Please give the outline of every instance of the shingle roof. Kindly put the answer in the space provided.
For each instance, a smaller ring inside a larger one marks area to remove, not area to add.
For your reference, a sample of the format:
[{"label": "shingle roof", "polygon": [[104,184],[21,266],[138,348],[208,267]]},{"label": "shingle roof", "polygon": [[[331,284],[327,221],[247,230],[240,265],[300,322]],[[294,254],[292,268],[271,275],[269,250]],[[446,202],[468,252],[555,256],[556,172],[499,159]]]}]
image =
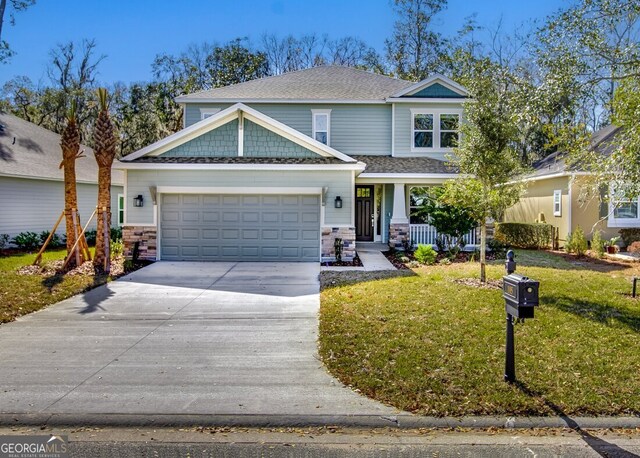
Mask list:
[{"label": "shingle roof", "polygon": [[[60,146],[60,135],[10,114],[0,113],[0,175],[5,175],[36,178],[40,179],[63,180],[63,170],[59,168],[62,158],[62,154]],[[91,148],[82,145],[81,149],[86,157],[76,160],[76,177],[78,182],[91,183],[97,183],[98,168]],[[121,171],[113,171],[112,180],[113,185],[124,185],[124,176]]]},{"label": "shingle roof", "polygon": [[[559,151],[551,154],[533,164],[533,172],[527,175],[528,178],[539,177],[570,171],[581,171],[580,167],[575,165],[571,166],[567,164],[565,160],[567,156],[564,151]],[[598,130],[593,133],[591,139],[591,148],[597,153],[605,157],[610,155],[616,146],[615,140],[621,129],[615,125],[611,125]]]},{"label": "shingle roof", "polygon": [[204,156],[182,157],[148,156],[143,156],[129,162],[132,163],[174,164],[276,164],[295,165],[318,164],[344,164],[345,162],[336,158],[326,158],[322,157],[314,158],[287,158],[269,157],[265,158],[255,157],[240,157],[236,156],[226,157],[208,157]]},{"label": "shingle roof", "polygon": [[192,101],[214,99],[226,99],[233,101],[262,99],[267,100],[278,99],[285,100],[378,100],[382,101],[386,98],[412,85],[412,82],[397,79],[349,67],[333,66],[320,66],[307,69],[249,81],[233,85],[190,94],[185,96],[177,97],[177,102],[187,99]]},{"label": "shingle roof", "polygon": [[378,156],[363,156],[360,155],[351,157],[366,164],[366,170],[362,173],[383,173],[414,174],[435,173],[442,174],[454,174],[458,173],[457,169],[444,161],[426,157],[406,157]]}]

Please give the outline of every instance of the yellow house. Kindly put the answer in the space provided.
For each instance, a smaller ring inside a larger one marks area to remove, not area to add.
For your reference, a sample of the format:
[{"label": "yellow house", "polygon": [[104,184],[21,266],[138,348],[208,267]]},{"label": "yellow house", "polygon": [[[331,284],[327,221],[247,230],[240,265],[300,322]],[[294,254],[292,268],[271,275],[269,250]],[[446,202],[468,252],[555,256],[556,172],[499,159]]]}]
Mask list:
[{"label": "yellow house", "polygon": [[[528,184],[525,194],[519,202],[505,212],[504,222],[513,222],[531,223],[542,220],[558,228],[560,247],[566,240],[566,236],[579,226],[585,232],[587,239],[591,239],[595,230],[601,230],[603,238],[608,239],[618,236],[621,228],[640,227],[639,203],[637,199],[632,201],[604,203],[598,198],[586,198],[585,183],[589,173],[566,164],[563,153],[554,153],[535,163],[533,167],[534,171],[522,179]],[[610,154],[614,146],[612,141],[620,129],[614,126],[609,126],[594,133],[592,140],[592,148],[604,155]]]}]

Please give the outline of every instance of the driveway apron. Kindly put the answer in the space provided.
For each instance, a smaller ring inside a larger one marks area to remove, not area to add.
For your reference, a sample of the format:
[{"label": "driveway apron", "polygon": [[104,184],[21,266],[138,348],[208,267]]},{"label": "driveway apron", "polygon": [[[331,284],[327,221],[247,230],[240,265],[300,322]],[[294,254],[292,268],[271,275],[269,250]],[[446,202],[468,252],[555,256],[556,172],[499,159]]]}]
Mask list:
[{"label": "driveway apron", "polygon": [[261,415],[307,416],[374,415],[393,415],[395,410],[354,393],[328,374],[317,356],[317,340],[319,297],[319,265],[315,263],[238,263],[158,262],[107,285],[102,286],[0,327],[0,413],[6,414]]}]

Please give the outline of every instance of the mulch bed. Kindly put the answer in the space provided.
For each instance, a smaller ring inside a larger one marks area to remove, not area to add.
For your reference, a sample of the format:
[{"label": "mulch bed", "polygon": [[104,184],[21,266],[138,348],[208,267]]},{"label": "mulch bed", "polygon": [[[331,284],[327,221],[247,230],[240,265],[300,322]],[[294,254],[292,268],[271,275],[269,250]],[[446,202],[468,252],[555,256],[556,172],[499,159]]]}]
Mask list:
[{"label": "mulch bed", "polygon": [[353,260],[354,261],[343,261],[323,262],[322,265],[327,266],[349,267],[360,267],[363,265],[359,257],[356,255]]},{"label": "mulch bed", "polygon": [[[29,265],[21,267],[16,271],[20,275],[29,275],[52,276],[58,275],[77,276],[87,276],[96,275],[92,261],[87,261],[81,265],[69,270],[63,270],[64,260],[57,260],[38,265]],[[109,275],[113,278],[116,278],[139,269],[149,264],[151,262],[143,261],[138,261],[134,264],[130,263],[125,264],[125,260],[122,256],[111,260],[111,270]]]},{"label": "mulch bed", "polygon": [[464,278],[460,279],[456,279],[452,281],[455,283],[460,284],[467,286],[486,289],[502,289],[503,285],[502,280],[487,280],[486,282],[482,282],[477,278]]},{"label": "mulch bed", "polygon": [[[410,264],[416,261],[412,253],[401,252],[390,250],[382,253],[397,269],[411,269]],[[461,252],[453,259],[449,259],[446,253],[438,253],[436,260],[436,264],[441,262],[452,263],[463,263],[470,262],[473,256],[476,263],[478,260],[478,255],[471,252]],[[497,259],[494,253],[486,253],[486,261],[491,261]],[[395,256],[399,253],[410,260],[406,262],[402,261]],[[442,261],[447,260],[449,261]]]}]

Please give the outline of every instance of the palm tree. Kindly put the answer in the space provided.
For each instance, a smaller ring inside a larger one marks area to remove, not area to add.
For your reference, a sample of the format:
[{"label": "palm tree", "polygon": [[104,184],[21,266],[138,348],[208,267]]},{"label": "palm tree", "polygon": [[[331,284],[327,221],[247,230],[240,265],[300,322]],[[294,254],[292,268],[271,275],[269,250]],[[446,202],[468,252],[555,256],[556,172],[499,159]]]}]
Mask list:
[{"label": "palm tree", "polygon": [[109,116],[107,90],[99,87],[98,94],[100,111],[94,127],[94,152],[98,167],[98,199],[96,248],[94,259],[94,268],[99,272],[110,273],[110,238],[111,216],[111,169],[116,153],[116,139],[112,122]]},{"label": "palm tree", "polygon": [[61,165],[64,171],[65,197],[66,244],[68,257],[75,250],[75,256],[71,256],[67,264],[71,268],[83,263],[85,260],[84,251],[80,245],[75,242],[81,232],[79,217],[77,210],[78,206],[76,183],[75,162],[77,158],[81,157],[80,146],[80,131],[77,123],[76,112],[76,104],[74,100],[66,116],[67,124],[62,134],[60,143],[62,151],[63,159]]}]

